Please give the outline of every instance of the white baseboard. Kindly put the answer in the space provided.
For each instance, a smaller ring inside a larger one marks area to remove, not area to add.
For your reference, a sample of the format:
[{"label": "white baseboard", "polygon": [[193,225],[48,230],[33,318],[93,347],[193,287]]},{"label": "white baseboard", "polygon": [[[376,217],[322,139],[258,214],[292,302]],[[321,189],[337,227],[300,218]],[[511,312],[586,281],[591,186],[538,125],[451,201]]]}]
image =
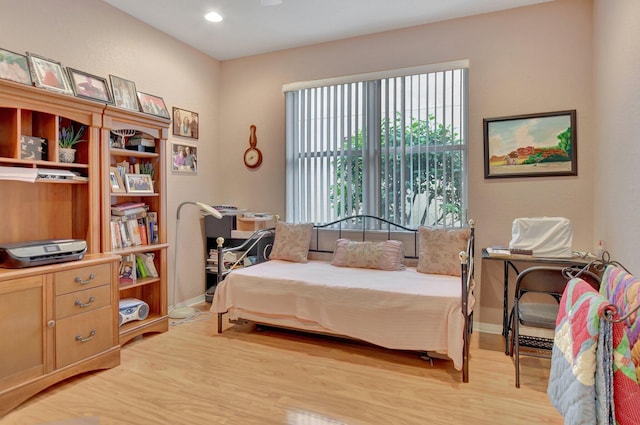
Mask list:
[{"label": "white baseboard", "polygon": [[[177,308],[188,306],[192,306],[205,302],[205,296],[206,295],[202,294],[198,296],[184,301],[179,303],[174,307]],[[173,306],[170,306],[169,310],[173,309]]]},{"label": "white baseboard", "polygon": [[474,327],[474,331],[491,334],[502,335],[502,325],[492,324],[490,323],[474,322],[473,327]]}]

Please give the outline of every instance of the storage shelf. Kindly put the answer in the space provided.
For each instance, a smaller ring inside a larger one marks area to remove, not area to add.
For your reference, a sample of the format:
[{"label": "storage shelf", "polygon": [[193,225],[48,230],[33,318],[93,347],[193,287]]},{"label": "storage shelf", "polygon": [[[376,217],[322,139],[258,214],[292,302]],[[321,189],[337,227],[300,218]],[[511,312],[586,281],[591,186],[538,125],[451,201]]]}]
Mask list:
[{"label": "storage shelf", "polygon": [[138,253],[142,252],[155,251],[167,248],[170,245],[165,243],[166,244],[159,244],[139,245],[131,247],[124,248],[122,249],[109,251],[108,253],[122,256],[127,255],[133,253]]},{"label": "storage shelf", "polygon": [[130,289],[144,286],[159,282],[160,282],[160,278],[146,277],[148,278],[137,278],[135,283],[127,285],[120,285],[119,290],[122,291]]},{"label": "storage shelf", "polygon": [[148,152],[144,152],[133,150],[117,148],[110,148],[110,154],[113,156],[126,156],[140,158],[155,158],[159,156],[159,153]]}]

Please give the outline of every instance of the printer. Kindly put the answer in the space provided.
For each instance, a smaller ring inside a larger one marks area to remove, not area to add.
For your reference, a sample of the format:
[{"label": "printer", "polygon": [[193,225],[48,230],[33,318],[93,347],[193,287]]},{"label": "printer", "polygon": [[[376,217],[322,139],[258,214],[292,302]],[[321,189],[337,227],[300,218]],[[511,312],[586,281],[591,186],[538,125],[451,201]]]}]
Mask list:
[{"label": "printer", "polygon": [[86,241],[77,239],[61,239],[59,240],[41,240],[13,243],[0,244],[0,267],[5,268],[20,268],[37,266],[79,260],[83,258],[87,248]]}]

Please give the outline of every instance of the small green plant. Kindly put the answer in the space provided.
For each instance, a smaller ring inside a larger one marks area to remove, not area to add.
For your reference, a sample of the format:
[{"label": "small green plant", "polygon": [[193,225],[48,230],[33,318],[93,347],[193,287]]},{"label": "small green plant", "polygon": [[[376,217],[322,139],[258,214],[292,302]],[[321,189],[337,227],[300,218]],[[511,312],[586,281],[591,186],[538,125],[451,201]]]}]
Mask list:
[{"label": "small green plant", "polygon": [[151,176],[153,179],[154,173],[155,171],[152,163],[151,162],[147,162],[145,163],[141,163],[140,166],[140,173],[143,174],[147,174]]},{"label": "small green plant", "polygon": [[84,125],[79,128],[80,129],[76,132],[73,126],[67,127],[61,127],[59,137],[59,148],[72,148],[76,144],[87,140],[81,139],[83,133],[85,129]]}]

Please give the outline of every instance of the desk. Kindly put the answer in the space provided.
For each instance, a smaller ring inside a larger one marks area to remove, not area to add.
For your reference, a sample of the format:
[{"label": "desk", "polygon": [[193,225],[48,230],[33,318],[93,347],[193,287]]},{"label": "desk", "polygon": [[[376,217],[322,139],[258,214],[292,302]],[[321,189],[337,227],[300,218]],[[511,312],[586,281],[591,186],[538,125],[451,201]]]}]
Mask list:
[{"label": "desk", "polygon": [[529,263],[535,266],[545,265],[551,265],[570,266],[574,265],[583,266],[596,258],[584,258],[580,257],[564,258],[550,258],[523,256],[489,256],[485,248],[482,251],[482,258],[491,261],[499,261],[503,262],[504,271],[503,290],[503,313],[502,334],[505,340],[505,354],[509,354],[508,340],[509,334],[508,292],[509,278],[509,270],[512,269],[516,277],[520,272],[516,266],[519,263]]}]

